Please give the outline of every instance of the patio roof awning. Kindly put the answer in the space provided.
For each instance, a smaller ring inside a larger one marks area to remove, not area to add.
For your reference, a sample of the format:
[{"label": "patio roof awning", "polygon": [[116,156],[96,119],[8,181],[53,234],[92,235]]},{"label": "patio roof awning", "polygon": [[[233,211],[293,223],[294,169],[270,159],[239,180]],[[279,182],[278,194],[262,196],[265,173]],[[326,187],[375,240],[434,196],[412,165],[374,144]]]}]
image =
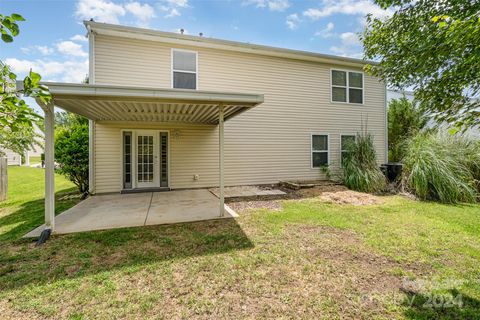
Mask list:
[{"label": "patio roof awning", "polygon": [[218,106],[223,104],[225,121],[263,102],[263,94],[251,94],[174,89],[167,89],[109,85],[85,84],[77,84],[45,82],[44,85],[48,86],[53,97],[53,105],[96,121],[142,121],[188,123],[218,124]]},{"label": "patio roof awning", "polygon": [[[219,209],[220,217],[224,217],[224,121],[263,102],[263,94],[248,94],[224,92],[215,92],[191,90],[150,88],[126,86],[43,82],[48,86],[54,100],[45,105],[37,99],[45,114],[45,228],[39,241],[48,237],[55,227],[54,167],[54,106],[84,116],[91,120],[89,126],[91,131],[93,121],[129,121],[189,123],[218,125],[219,143],[219,176],[220,204]],[[92,166],[93,144],[93,137],[90,131],[89,138],[89,166]],[[93,176],[90,169],[89,174],[89,185],[92,186]],[[21,89],[23,82],[17,82],[17,88]]]}]

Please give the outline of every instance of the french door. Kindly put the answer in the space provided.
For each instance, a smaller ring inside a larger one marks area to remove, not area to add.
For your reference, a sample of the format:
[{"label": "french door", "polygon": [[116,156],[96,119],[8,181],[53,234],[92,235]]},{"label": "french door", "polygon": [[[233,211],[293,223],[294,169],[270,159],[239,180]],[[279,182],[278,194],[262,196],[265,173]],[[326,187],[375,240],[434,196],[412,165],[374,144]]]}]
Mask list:
[{"label": "french door", "polygon": [[168,187],[168,133],[151,130],[132,130],[123,132],[123,189]]},{"label": "french door", "polygon": [[156,187],[160,187],[159,173],[158,152],[158,138],[155,131],[136,131],[136,155],[137,161],[136,170],[136,184],[138,188]]}]

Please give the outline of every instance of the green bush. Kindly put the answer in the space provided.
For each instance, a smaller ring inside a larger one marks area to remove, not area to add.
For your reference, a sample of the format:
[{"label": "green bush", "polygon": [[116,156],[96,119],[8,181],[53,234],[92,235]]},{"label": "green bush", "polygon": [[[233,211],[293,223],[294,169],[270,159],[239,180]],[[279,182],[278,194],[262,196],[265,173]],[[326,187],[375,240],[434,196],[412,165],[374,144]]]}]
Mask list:
[{"label": "green bush", "polygon": [[394,99],[389,102],[388,111],[388,143],[389,161],[393,162],[397,162],[401,161],[405,154],[406,142],[407,141],[425,127],[428,119],[420,109],[413,103],[404,97],[400,99]]},{"label": "green bush", "polygon": [[89,140],[88,136],[89,130],[88,124],[82,123],[74,123],[69,126],[63,126],[57,129],[55,133],[55,160],[59,165],[58,172],[64,175],[77,186],[81,193],[88,191],[89,150]]},{"label": "green bush", "polygon": [[386,178],[378,166],[372,134],[366,133],[362,134],[357,134],[355,142],[347,144],[347,152],[344,153],[342,161],[343,183],[350,189],[363,192],[369,192],[371,193],[383,191],[386,186]]},{"label": "green bush", "polygon": [[403,162],[403,185],[423,200],[435,200],[446,203],[475,202],[478,196],[479,188],[478,182],[480,178],[480,144],[458,134],[454,136],[436,133],[422,133],[414,137],[408,145]]}]

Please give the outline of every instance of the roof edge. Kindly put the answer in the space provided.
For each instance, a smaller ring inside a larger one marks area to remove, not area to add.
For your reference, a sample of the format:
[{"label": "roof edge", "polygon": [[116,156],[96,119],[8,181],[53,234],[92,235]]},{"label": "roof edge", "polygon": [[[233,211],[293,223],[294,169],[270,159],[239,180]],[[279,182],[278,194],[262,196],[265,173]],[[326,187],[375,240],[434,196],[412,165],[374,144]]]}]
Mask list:
[{"label": "roof edge", "polygon": [[213,48],[247,53],[256,54],[302,60],[326,63],[331,63],[349,66],[362,67],[367,64],[377,65],[377,62],[360,59],[344,57],[306,51],[255,44],[212,38],[180,34],[150,29],[127,26],[89,21],[84,21],[84,24],[89,31],[101,34],[123,37],[146,40],[180,44],[201,47]]},{"label": "roof edge", "polygon": [[[154,99],[161,98],[173,100],[206,101],[216,102],[235,103],[241,102],[246,104],[257,105],[264,102],[264,94],[246,93],[222,92],[191,90],[157,88],[153,87],[142,87],[95,84],[80,84],[52,82],[41,82],[41,84],[46,85],[54,97],[75,95],[78,96],[96,96],[126,98],[145,98]],[[17,81],[17,89],[23,89],[23,82]]]}]

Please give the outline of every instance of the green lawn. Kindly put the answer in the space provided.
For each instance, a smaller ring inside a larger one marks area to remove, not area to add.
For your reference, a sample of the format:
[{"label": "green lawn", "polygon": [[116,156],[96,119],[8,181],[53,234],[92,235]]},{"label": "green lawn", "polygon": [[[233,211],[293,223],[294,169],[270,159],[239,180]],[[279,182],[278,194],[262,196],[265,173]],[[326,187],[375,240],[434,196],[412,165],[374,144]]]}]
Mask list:
[{"label": "green lawn", "polygon": [[[480,319],[480,206],[454,206],[416,202],[398,197],[384,197],[382,205],[356,206],[326,204],[316,198],[284,201],[281,211],[258,210],[243,212],[238,219],[93,232],[53,237],[43,247],[35,247],[31,240],[20,239],[22,235],[43,221],[43,170],[30,168],[9,168],[10,185],[8,202],[0,204],[0,309],[3,318],[168,318],[240,318],[393,319]],[[57,192],[72,192],[72,184],[57,176]],[[405,293],[404,277],[421,285]],[[59,212],[74,204],[73,200],[56,202]]]},{"label": "green lawn", "polygon": [[30,165],[38,164],[41,163],[41,157],[39,156],[31,156],[30,159]]}]

